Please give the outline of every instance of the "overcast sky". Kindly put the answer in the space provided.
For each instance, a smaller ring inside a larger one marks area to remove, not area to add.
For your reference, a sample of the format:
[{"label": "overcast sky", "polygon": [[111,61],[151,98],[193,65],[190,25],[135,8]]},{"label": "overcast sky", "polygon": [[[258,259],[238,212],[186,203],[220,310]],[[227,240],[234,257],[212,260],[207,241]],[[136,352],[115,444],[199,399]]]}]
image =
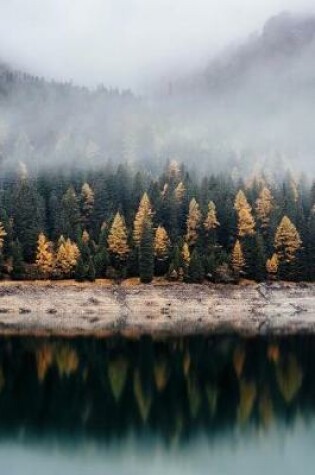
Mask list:
[{"label": "overcast sky", "polygon": [[240,40],[252,32],[260,29],[267,18],[284,10],[303,12],[310,8],[312,0],[111,0],[0,0],[0,58],[30,72],[61,80],[72,80],[76,83],[93,86],[102,82],[108,86],[129,87],[139,90],[154,78],[161,77],[169,71],[181,67],[189,68],[202,64],[205,58],[227,45]]}]

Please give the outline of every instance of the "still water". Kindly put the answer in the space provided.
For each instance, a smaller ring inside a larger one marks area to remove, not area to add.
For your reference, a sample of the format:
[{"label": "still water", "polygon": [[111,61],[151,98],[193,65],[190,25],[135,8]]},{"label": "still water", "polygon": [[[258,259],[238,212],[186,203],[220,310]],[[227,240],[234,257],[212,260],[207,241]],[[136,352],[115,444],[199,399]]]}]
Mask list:
[{"label": "still water", "polygon": [[0,338],[0,473],[6,475],[98,474],[121,475],[186,475],[212,474],[217,475],[314,474],[315,456],[315,337],[294,337],[278,339],[243,339],[222,337],[196,337],[155,342],[148,338],[135,341],[120,339],[52,339]]}]

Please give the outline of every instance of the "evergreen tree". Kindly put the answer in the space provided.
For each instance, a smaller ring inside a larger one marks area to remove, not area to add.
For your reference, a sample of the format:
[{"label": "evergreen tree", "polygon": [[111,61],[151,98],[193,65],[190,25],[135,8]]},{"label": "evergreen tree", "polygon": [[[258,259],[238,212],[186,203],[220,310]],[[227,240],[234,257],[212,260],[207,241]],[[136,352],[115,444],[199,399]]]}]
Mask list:
[{"label": "evergreen tree", "polygon": [[13,280],[21,280],[26,277],[25,276],[25,270],[23,253],[22,248],[18,240],[17,240],[13,242],[12,251],[12,269],[11,276]]},{"label": "evergreen tree", "polygon": [[81,219],[80,213],[79,202],[74,187],[70,186],[67,191],[64,195],[62,199],[61,208],[61,227],[62,235],[71,239],[72,240],[76,240],[81,233],[81,229],[80,225]]},{"label": "evergreen tree", "polygon": [[92,258],[90,257],[87,269],[86,276],[87,280],[94,283],[96,275],[94,263]]},{"label": "evergreen tree", "polygon": [[79,282],[83,282],[84,281],[86,277],[87,271],[82,258],[83,257],[79,256],[76,266],[75,271],[75,280]]},{"label": "evergreen tree", "polygon": [[24,258],[28,262],[32,262],[35,256],[38,235],[43,227],[44,206],[43,201],[37,192],[35,184],[23,176],[14,190],[13,203],[13,218],[14,232],[16,237],[22,245]]},{"label": "evergreen tree", "polygon": [[154,257],[153,236],[152,225],[149,217],[144,223],[142,235],[140,243],[139,254],[139,269],[140,281],[143,283],[149,283],[152,281],[154,273]]},{"label": "evergreen tree", "polygon": [[204,278],[204,269],[202,261],[200,256],[196,249],[192,252],[191,259],[190,258],[188,273],[189,281],[193,283],[202,283]]}]

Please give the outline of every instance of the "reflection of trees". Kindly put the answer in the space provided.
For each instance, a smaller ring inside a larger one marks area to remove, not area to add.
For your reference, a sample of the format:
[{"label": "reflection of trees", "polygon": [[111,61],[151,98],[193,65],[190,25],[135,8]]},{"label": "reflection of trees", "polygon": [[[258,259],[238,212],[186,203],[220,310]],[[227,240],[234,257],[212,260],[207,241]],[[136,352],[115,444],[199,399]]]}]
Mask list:
[{"label": "reflection of trees", "polygon": [[55,359],[58,369],[60,377],[67,376],[76,371],[78,367],[79,363],[77,352],[67,344],[61,344],[63,345],[58,345],[55,351]]},{"label": "reflection of trees", "polygon": [[144,389],[142,385],[140,374],[138,370],[136,370],[134,374],[134,392],[139,411],[142,421],[145,422],[147,421],[150,412],[151,404],[152,402],[151,397]]},{"label": "reflection of trees", "polygon": [[121,357],[110,361],[108,365],[108,376],[112,392],[114,397],[116,401],[119,401],[125,386],[126,382],[127,373],[128,367],[128,363],[125,358]]},{"label": "reflection of trees", "polygon": [[274,417],[274,412],[272,399],[271,398],[269,388],[265,387],[262,392],[260,396],[259,403],[259,411],[262,424],[265,429],[268,429],[272,422]]},{"label": "reflection of trees", "polygon": [[38,433],[43,430],[62,430],[68,433],[86,432],[108,439],[112,437],[124,437],[132,430],[159,435],[166,443],[182,443],[202,428],[211,438],[238,425],[254,424],[265,429],[281,420],[293,421],[299,412],[314,413],[315,409],[315,338],[303,337],[276,339],[271,342],[266,339],[250,339],[242,341],[236,338],[219,336],[210,338],[195,337],[155,342],[148,338],[137,341],[119,339],[97,340],[93,339],[51,340],[8,338],[0,347],[0,427],[7,432],[18,428],[21,420],[25,421],[26,426]]},{"label": "reflection of trees", "polygon": [[238,346],[235,350],[233,356],[233,363],[236,374],[238,377],[239,379],[241,376],[243,371],[245,360],[246,355],[245,351],[243,347]]},{"label": "reflection of trees", "polygon": [[161,392],[164,390],[167,384],[169,377],[169,372],[168,361],[165,359],[161,359],[157,361],[156,362],[154,366],[154,371],[155,383],[158,391]]},{"label": "reflection of trees", "polygon": [[276,368],[276,376],[279,388],[282,395],[287,404],[291,403],[296,396],[301,387],[303,378],[303,374],[301,369],[299,366],[295,356],[290,354],[282,361],[280,361]]},{"label": "reflection of trees", "polygon": [[238,413],[238,419],[241,424],[243,424],[247,422],[251,415],[254,405],[257,393],[256,386],[254,382],[240,381],[240,398],[238,410],[237,415]]},{"label": "reflection of trees", "polygon": [[46,374],[50,366],[52,365],[53,361],[53,350],[52,346],[48,344],[44,344],[44,345],[38,347],[36,350],[37,372],[39,381],[42,382],[44,381]]}]

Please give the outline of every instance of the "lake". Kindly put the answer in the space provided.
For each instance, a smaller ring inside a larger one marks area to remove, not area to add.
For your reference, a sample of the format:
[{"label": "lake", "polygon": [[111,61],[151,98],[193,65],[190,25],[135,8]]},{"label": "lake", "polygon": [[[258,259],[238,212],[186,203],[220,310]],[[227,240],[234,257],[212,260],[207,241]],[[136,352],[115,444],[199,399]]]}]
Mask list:
[{"label": "lake", "polygon": [[315,337],[260,338],[242,339],[231,336],[211,337],[195,337],[154,341],[149,337],[138,340],[81,338],[77,339],[46,339],[9,337],[0,339],[0,439],[1,474],[45,475],[60,474],[160,475],[239,474],[313,474],[315,461]]}]

